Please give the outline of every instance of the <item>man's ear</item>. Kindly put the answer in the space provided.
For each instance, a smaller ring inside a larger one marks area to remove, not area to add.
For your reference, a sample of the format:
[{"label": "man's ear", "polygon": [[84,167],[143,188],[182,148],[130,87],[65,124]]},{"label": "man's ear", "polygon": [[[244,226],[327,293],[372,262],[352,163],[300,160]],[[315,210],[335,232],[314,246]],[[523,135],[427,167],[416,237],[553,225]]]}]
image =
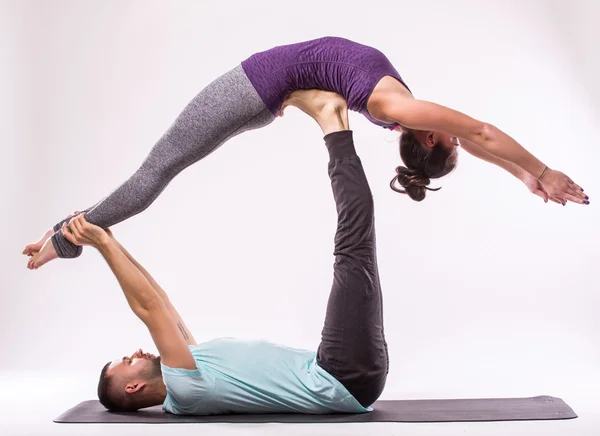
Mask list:
[{"label": "man's ear", "polygon": [[126,385],[126,389],[125,389],[127,394],[132,394],[142,389],[146,384],[146,383],[141,381],[139,382],[130,382]]}]

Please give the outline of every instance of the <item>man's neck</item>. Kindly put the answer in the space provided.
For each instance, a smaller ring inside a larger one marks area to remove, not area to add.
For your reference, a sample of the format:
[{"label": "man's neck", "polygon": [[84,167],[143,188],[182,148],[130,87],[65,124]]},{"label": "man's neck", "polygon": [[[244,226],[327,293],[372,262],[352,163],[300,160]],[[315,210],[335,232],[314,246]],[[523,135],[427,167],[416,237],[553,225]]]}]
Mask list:
[{"label": "man's neck", "polygon": [[167,393],[165,384],[162,379],[153,386],[152,393],[147,397],[148,405],[144,407],[150,407],[163,404],[166,398]]}]

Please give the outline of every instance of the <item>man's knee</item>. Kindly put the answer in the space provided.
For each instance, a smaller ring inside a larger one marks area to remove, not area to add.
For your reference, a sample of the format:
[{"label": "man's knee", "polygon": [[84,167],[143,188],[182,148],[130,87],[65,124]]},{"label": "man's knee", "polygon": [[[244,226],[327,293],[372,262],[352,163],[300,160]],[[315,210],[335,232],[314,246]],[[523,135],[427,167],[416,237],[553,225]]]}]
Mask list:
[{"label": "man's knee", "polygon": [[374,403],[378,399],[382,393],[384,389],[387,378],[387,370],[386,373],[382,376],[378,378],[374,378],[370,377],[365,380],[360,388],[353,395],[357,400],[363,407],[368,407]]},{"label": "man's knee", "polygon": [[353,376],[351,376],[347,373],[336,377],[363,407],[368,407],[377,400],[383,391],[387,378],[387,368],[380,367],[382,368],[373,371],[357,373]]}]

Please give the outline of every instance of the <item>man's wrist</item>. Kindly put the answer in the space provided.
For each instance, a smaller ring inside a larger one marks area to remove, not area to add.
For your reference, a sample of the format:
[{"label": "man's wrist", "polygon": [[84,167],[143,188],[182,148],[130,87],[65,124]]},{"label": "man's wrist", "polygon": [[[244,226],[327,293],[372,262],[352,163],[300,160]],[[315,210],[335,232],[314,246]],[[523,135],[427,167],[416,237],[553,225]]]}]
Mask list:
[{"label": "man's wrist", "polygon": [[101,239],[96,246],[97,249],[102,253],[103,253],[109,250],[117,244],[116,240],[107,235]]}]

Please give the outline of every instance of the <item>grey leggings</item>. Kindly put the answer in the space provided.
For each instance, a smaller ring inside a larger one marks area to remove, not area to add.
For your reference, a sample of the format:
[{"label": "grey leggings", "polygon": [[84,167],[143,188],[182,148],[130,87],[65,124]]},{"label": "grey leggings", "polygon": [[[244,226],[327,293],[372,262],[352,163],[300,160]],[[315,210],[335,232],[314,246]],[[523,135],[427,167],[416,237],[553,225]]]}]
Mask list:
[{"label": "grey leggings", "polygon": [[[254,88],[240,65],[218,78],[201,91],[187,106],[153,148],[138,170],[125,182],[108,196],[92,207],[85,210],[87,221],[106,229],[143,211],[156,199],[174,177],[185,168],[205,157],[229,139],[245,131],[256,129],[268,125],[275,119]],[[59,257],[64,258],[71,258],[79,256],[82,250],[64,238],[61,227],[64,220],[54,226],[55,233],[52,237],[52,243]]]}]

